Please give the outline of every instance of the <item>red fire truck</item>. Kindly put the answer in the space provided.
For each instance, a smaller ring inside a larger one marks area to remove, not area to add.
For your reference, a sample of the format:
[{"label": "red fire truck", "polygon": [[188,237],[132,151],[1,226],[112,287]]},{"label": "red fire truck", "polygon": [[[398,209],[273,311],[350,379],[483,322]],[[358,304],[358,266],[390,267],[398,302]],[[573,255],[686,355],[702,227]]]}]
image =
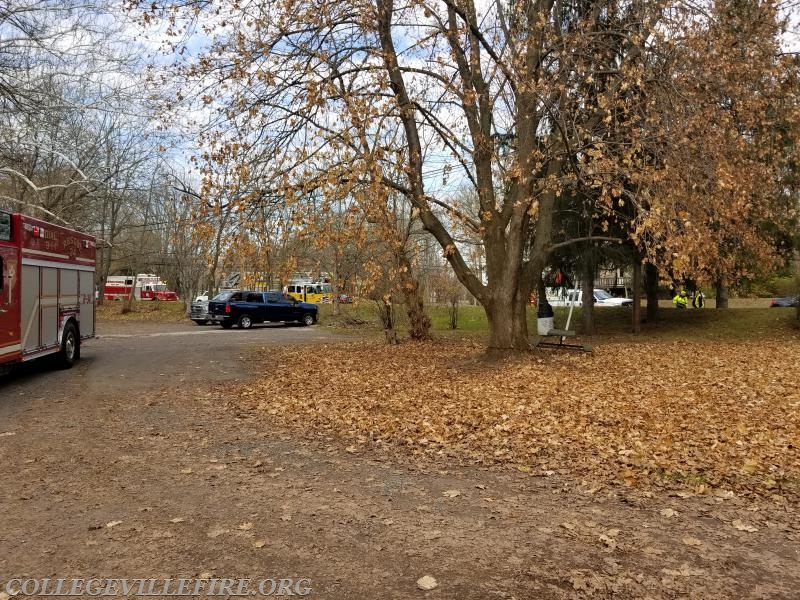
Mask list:
[{"label": "red fire truck", "polygon": [[133,295],[136,300],[171,301],[179,300],[176,292],[170,291],[160,277],[154,274],[137,274],[134,279],[133,275],[121,276],[109,276],[104,286],[104,300],[122,300],[129,297],[133,287]]},{"label": "red fire truck", "polygon": [[0,211],[0,370],[16,363],[56,353],[61,364],[68,368],[79,358],[81,341],[95,336],[95,300],[94,285],[96,248],[95,237],[20,214]]}]

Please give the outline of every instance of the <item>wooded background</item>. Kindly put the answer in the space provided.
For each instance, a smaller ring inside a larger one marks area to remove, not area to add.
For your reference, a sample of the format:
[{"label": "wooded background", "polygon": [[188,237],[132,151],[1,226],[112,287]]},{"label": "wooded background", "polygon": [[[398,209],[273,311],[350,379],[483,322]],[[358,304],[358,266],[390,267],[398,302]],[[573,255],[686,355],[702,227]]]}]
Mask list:
[{"label": "wooded background", "polygon": [[[648,298],[649,317],[656,317],[658,286],[704,288],[724,307],[728,293],[775,273],[789,274],[798,243],[797,146],[800,116],[796,1],[726,0],[717,2],[576,0],[421,1],[353,0],[332,3],[312,0],[141,2],[13,0],[0,8],[0,206],[94,233],[99,239],[99,287],[110,273],[157,272],[186,298],[217,285],[226,273],[237,272],[271,287],[281,287],[296,272],[331,278],[335,291],[379,299],[391,293],[408,311],[412,337],[425,338],[430,326],[424,303],[474,298],[488,314],[491,348],[528,347],[527,312],[532,291],[542,293],[550,275],[560,269],[588,289],[603,266],[630,270]],[[591,305],[583,313],[585,331],[593,330]]]}]

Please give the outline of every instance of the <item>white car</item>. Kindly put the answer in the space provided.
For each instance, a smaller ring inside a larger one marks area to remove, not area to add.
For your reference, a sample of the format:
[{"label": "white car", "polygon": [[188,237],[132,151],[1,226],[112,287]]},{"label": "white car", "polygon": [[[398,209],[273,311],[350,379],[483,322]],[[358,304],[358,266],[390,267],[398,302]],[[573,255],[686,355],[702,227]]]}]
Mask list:
[{"label": "white car", "polygon": [[[621,298],[612,296],[604,290],[600,289],[593,289],[594,305],[599,307],[620,306],[633,306],[633,300],[629,298]],[[552,306],[568,306],[572,304],[577,307],[581,307],[583,303],[583,290],[567,290],[564,295],[548,297],[548,303]]]}]

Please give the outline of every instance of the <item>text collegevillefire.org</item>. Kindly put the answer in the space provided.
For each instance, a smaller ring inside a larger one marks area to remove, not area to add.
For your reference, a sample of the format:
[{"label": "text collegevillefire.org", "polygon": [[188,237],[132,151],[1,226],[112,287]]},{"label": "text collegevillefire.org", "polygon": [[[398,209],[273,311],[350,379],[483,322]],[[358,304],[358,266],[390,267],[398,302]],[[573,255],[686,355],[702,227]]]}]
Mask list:
[{"label": "text collegevillefire.org", "polygon": [[5,592],[10,598],[31,596],[40,597],[99,597],[108,596],[137,597],[162,596],[166,597],[189,596],[216,597],[297,596],[306,596],[312,592],[312,582],[309,578],[291,579],[239,579],[219,578],[197,579],[145,579],[137,578],[47,579],[10,579],[5,586]]}]

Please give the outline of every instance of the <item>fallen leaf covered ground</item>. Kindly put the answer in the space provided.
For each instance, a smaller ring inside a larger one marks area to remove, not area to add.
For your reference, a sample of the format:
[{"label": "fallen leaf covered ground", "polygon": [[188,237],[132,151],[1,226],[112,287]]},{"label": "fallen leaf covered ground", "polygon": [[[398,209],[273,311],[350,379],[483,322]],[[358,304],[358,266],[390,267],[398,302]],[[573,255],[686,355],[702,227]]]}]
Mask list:
[{"label": "fallen leaf covered ground", "polygon": [[[330,390],[357,398],[399,399],[388,390],[424,389],[425,412],[435,386],[466,394],[474,382],[502,390],[516,372],[565,374],[590,365],[602,371],[613,362],[604,344],[593,357],[548,353],[511,360],[486,361],[481,348],[459,344],[393,348],[349,344],[334,352],[330,345],[343,338],[323,327],[266,327],[243,331],[143,322],[99,323],[99,337],[82,348],[82,360],[68,372],[30,362],[0,383],[0,560],[0,590],[13,578],[137,578],[178,579],[291,577],[311,579],[312,597],[326,600],[435,598],[441,600],[533,599],[538,600],[636,599],[797,600],[800,583],[800,512],[777,485],[767,496],[738,493],[727,486],[702,494],[689,489],[656,489],[641,475],[632,486],[590,486],[557,468],[588,469],[585,455],[573,466],[564,445],[540,451],[531,461],[485,466],[487,452],[476,448],[470,455],[457,444],[405,444],[391,436],[378,444],[354,424],[344,432]],[[297,398],[320,398],[333,412],[323,420],[285,404],[284,385]],[[753,362],[775,362],[785,350],[761,348]],[[382,383],[368,379],[391,369],[377,363],[391,359],[398,376]],[[275,396],[280,399],[280,417],[254,407]],[[242,381],[276,377],[269,396],[261,383],[241,390]],[[253,360],[254,344],[272,352],[261,364]],[[304,342],[300,353],[287,353],[279,347]],[[424,415],[436,428],[435,405]],[[582,377],[568,376],[577,394]],[[433,452],[432,461],[410,454]],[[307,379],[325,372],[331,381]],[[327,430],[313,430],[314,423],[326,423]],[[629,343],[620,352],[643,348]],[[300,429],[291,417],[308,422]]]},{"label": "fallen leaf covered ground", "polygon": [[800,346],[789,342],[604,344],[592,354],[549,352],[492,360],[486,357],[483,346],[468,341],[438,342],[391,347],[376,343],[273,349],[263,358],[272,374],[244,385],[239,392],[241,402],[264,413],[271,420],[321,436],[333,436],[347,443],[349,452],[359,452],[371,446],[419,455],[442,455],[483,463],[507,462],[524,472],[566,472],[598,484],[637,486],[684,486],[700,492],[733,490],[796,499],[800,493]]}]

